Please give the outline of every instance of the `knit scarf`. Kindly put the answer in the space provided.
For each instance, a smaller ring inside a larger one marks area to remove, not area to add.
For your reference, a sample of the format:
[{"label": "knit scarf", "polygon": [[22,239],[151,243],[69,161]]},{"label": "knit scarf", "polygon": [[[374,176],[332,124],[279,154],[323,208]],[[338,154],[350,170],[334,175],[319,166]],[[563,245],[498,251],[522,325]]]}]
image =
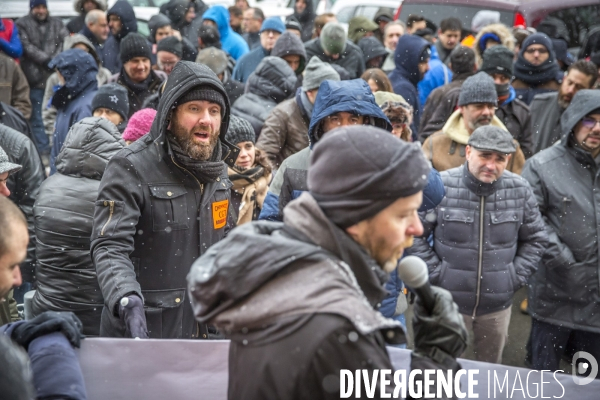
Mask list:
[{"label": "knit scarf", "polygon": [[521,53],[514,65],[514,74],[516,78],[526,83],[526,84],[534,87],[545,83],[556,78],[559,72],[559,67],[555,60],[553,52],[551,52],[548,59],[539,66],[535,66],[526,60]]},{"label": "knit scarf", "polygon": [[170,133],[167,135],[168,139],[168,143],[171,149],[176,162],[192,173],[202,183],[210,183],[215,182],[217,178],[221,176],[225,164],[222,160],[222,149],[220,140],[217,142],[210,159],[205,161],[192,159],[189,155],[182,150],[179,144],[173,135]]},{"label": "knit scarf", "polygon": [[121,70],[120,76],[123,81],[134,93],[139,94],[143,92],[148,90],[149,86],[152,81],[152,72],[150,72],[147,78],[143,81],[138,83],[131,80],[123,68]]},{"label": "knit scarf", "polygon": [[247,186],[255,182],[264,175],[264,168],[261,164],[257,164],[250,168],[243,170],[236,166],[230,167],[229,166],[228,170],[229,180],[233,183],[232,189],[237,192],[242,191]]}]

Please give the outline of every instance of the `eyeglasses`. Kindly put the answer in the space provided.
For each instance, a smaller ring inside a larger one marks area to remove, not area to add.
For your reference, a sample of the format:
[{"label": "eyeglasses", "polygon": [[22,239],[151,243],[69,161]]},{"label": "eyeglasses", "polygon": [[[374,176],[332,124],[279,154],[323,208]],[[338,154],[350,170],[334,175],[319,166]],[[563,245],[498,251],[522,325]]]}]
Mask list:
[{"label": "eyeglasses", "polygon": [[547,52],[549,51],[545,48],[529,48],[525,50],[525,53],[529,54],[533,54],[537,51],[540,55],[549,53]]},{"label": "eyeglasses", "polygon": [[582,126],[588,129],[592,129],[597,125],[595,124],[600,124],[600,121],[592,118],[586,117],[585,117],[580,121],[582,122]]}]

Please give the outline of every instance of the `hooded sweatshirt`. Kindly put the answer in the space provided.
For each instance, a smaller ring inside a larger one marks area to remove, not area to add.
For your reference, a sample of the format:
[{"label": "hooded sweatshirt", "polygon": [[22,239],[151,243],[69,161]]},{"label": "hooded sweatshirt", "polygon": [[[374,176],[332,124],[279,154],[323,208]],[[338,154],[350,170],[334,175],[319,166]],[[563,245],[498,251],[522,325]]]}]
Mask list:
[{"label": "hooded sweatshirt", "polygon": [[300,196],[302,192],[307,190],[306,180],[312,147],[318,142],[322,135],[321,122],[328,116],[340,112],[349,112],[361,115],[368,119],[366,123],[392,132],[392,126],[380,107],[376,104],[374,96],[367,82],[362,79],[356,79],[348,81],[336,81],[326,80],[321,84],[315,101],[308,131],[309,141],[310,146],[292,155],[283,161],[269,189],[259,219],[263,220],[282,221],[283,210],[288,203]]},{"label": "hooded sweatshirt", "polygon": [[136,17],[132,6],[125,0],[118,0],[114,5],[107,13],[107,21],[110,15],[115,15],[120,18],[122,25],[121,31],[114,35],[110,34],[104,45],[102,52],[103,56],[104,66],[111,71],[112,75],[119,72],[122,66],[120,58],[120,42],[129,32],[137,32],[138,29]]},{"label": "hooded sweatshirt", "polygon": [[80,49],[70,49],[58,55],[50,62],[49,67],[57,69],[65,79],[65,83],[54,95],[52,99],[52,105],[58,110],[53,137],[53,145],[51,151],[50,162],[51,174],[56,173],[55,160],[62,148],[64,141],[71,126],[82,119],[92,115],[92,108],[91,104],[98,87],[97,80],[98,67],[96,62],[90,54]]},{"label": "hooded sweatshirt", "polygon": [[277,40],[271,52],[271,56],[283,58],[284,56],[291,55],[296,55],[300,56],[300,64],[297,70],[293,72],[298,76],[300,76],[304,70],[307,62],[306,55],[306,51],[303,43],[300,38],[292,32],[286,31]]},{"label": "hooded sweatshirt", "polygon": [[203,19],[214,21],[217,25],[218,30],[221,38],[222,49],[232,56],[237,61],[240,57],[249,52],[249,47],[245,40],[230,27],[230,16],[228,10],[224,6],[216,5],[209,8],[203,15]]},{"label": "hooded sweatshirt", "polygon": [[411,126],[412,132],[418,132],[418,128],[420,124],[421,106],[417,89],[417,86],[421,78],[418,67],[420,57],[423,51],[429,44],[426,40],[418,36],[412,35],[403,35],[399,40],[394,54],[394,58],[396,67],[389,75],[389,77],[395,93],[400,95],[413,107],[414,113],[413,125]]},{"label": "hooded sweatshirt", "polygon": [[369,61],[377,57],[381,57],[382,64],[388,54],[388,52],[379,40],[374,37],[364,37],[358,41],[358,46],[361,48],[366,68],[380,68],[381,64],[379,66],[369,67],[368,64]]},{"label": "hooded sweatshirt", "polygon": [[299,22],[302,26],[301,37],[302,42],[306,42],[311,40],[313,32],[314,26],[314,21],[316,17],[315,8],[313,5],[313,0],[305,0],[306,7],[304,11],[298,14],[294,8],[294,13],[287,19],[293,18]]}]

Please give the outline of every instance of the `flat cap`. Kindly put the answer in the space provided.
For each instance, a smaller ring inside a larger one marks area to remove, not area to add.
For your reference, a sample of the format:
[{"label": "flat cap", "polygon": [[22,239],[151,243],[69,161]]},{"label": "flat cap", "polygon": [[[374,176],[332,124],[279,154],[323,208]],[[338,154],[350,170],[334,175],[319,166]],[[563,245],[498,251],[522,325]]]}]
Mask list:
[{"label": "flat cap", "polygon": [[20,165],[10,162],[7,153],[0,146],[0,174],[3,174],[7,172],[10,174],[11,173],[19,171],[22,167]]},{"label": "flat cap", "polygon": [[496,126],[489,125],[487,126],[483,126],[478,128],[473,132],[468,141],[468,145],[480,151],[492,151],[504,154],[511,154],[516,151],[516,147],[512,135],[505,130]]}]

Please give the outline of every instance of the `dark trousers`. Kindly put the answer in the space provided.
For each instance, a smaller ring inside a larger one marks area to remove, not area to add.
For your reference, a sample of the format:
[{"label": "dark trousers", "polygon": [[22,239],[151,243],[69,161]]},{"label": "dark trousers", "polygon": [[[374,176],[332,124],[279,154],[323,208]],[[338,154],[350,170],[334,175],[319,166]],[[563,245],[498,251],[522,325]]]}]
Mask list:
[{"label": "dark trousers", "polygon": [[582,331],[540,321],[532,317],[532,327],[528,347],[528,354],[532,369],[539,370],[545,369],[554,371],[559,369],[560,359],[566,356],[569,362],[574,354],[579,351],[584,351],[590,353],[596,360],[600,361],[600,333]]},{"label": "dark trousers", "polygon": [[44,89],[30,89],[30,98],[32,105],[32,111],[30,119],[31,128],[35,144],[40,155],[49,154],[50,150],[49,142],[49,138],[45,131],[42,118],[42,109],[45,105],[42,104],[43,101]]}]

